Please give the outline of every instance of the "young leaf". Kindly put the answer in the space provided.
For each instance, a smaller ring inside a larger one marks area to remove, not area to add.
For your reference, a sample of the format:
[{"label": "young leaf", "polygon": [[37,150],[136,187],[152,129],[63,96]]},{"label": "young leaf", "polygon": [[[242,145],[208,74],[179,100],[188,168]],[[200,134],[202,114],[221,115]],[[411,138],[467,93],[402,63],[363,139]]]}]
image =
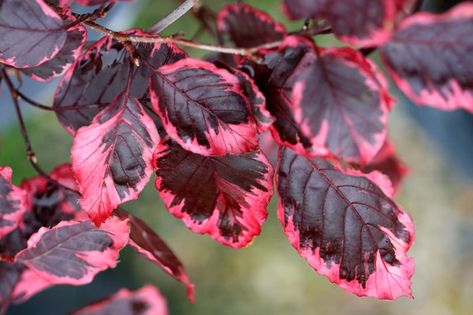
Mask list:
[{"label": "young leaf", "polygon": [[214,155],[239,154],[257,149],[256,124],[251,115],[247,98],[242,94],[239,80],[227,71],[216,67],[210,63],[195,59],[187,58],[174,64],[161,67],[152,77],[150,89],[154,108],[160,117],[168,134],[177,142],[187,150],[204,155]]},{"label": "young leaf", "polygon": [[[67,36],[63,47],[59,51],[55,57],[48,61],[47,61],[36,67],[23,69],[23,73],[31,77],[35,80],[42,81],[47,81],[63,74],[78,58],[82,52],[82,50],[87,38],[87,32],[85,27],[80,24],[77,24],[67,29]],[[75,19],[69,10],[63,10],[62,14],[67,24],[68,23],[74,23]]]},{"label": "young leaf", "polygon": [[0,239],[12,231],[17,228],[26,210],[27,205],[26,202],[26,194],[24,190],[16,186],[11,183],[12,171],[10,167],[0,167]]},{"label": "young leaf", "polygon": [[110,216],[115,208],[125,202],[136,199],[148,181],[153,170],[151,162],[153,153],[159,140],[159,136],[153,121],[146,113],[138,100],[129,100],[125,94],[114,100],[112,104],[95,117],[91,125],[79,129],[74,138],[74,143],[71,150],[73,171],[81,193],[80,205],[89,215],[92,221],[98,225]]},{"label": "young leaf", "polygon": [[129,230],[128,221],[122,221],[113,216],[98,228],[89,221],[64,221],[52,228],[42,228],[29,239],[27,248],[16,255],[15,261],[24,264],[40,278],[51,285],[63,284],[80,285],[90,283],[97,273],[116,266],[119,251],[127,244]]},{"label": "young leaf", "polygon": [[366,46],[376,46],[385,42],[389,39],[398,11],[405,0],[284,0],[283,7],[284,12],[290,19],[323,18],[332,26],[333,33],[341,39],[353,45]]},{"label": "young leaf", "polygon": [[224,34],[228,34],[233,43],[238,47],[255,47],[267,43],[282,40],[286,35],[286,31],[283,25],[275,20],[268,14],[247,4],[241,3],[236,4],[227,4],[219,13],[217,18],[219,31]]},{"label": "young leaf", "polygon": [[116,215],[123,219],[128,218],[130,223],[130,234],[129,245],[142,256],[161,268],[172,277],[186,285],[189,300],[194,302],[194,284],[190,282],[182,264],[177,256],[173,252],[169,246],[165,243],[155,231],[139,218],[128,213],[121,209],[116,209]]},{"label": "young leaf", "polygon": [[351,162],[366,164],[375,156],[385,141],[387,132],[387,116],[392,104],[392,99],[387,90],[387,84],[384,78],[375,65],[356,51],[348,48],[330,48],[319,50],[316,55],[312,55],[307,58],[308,63],[298,72],[292,93],[294,120],[300,127],[312,145],[308,153],[323,154],[332,154]]},{"label": "young leaf", "polygon": [[414,261],[406,255],[414,239],[414,228],[411,218],[374,183],[367,177],[346,173],[321,158],[308,159],[298,155],[289,148],[284,148],[280,153],[280,163],[277,180],[280,201],[278,216],[290,242],[315,270],[339,286],[359,296],[371,296],[383,299],[394,299],[401,296],[411,296],[411,277],[414,271]]},{"label": "young leaf", "polygon": [[260,234],[262,224],[267,216],[266,208],[271,198],[273,191],[272,179],[274,171],[264,155],[258,151],[238,155],[216,156],[210,157],[200,155],[187,151],[171,140],[166,140],[159,145],[154,156],[154,162],[157,177],[155,186],[169,211],[175,216],[182,219],[185,225],[193,231],[202,234],[207,234],[222,244],[239,249],[249,244],[255,236]]},{"label": "young leaf", "polygon": [[58,54],[65,42],[67,37],[67,32],[63,21],[59,15],[42,0],[0,0],[0,61],[8,65],[18,68],[24,68],[37,66],[51,59]]},{"label": "young leaf", "polygon": [[467,2],[459,5],[442,15],[435,15],[428,13],[420,13],[405,19],[389,41],[381,50],[382,58],[398,87],[411,99],[420,105],[426,105],[445,110],[465,109],[473,112],[473,53],[473,13],[473,3]]},{"label": "young leaf", "polygon": [[[90,125],[94,117],[118,96],[127,90],[127,77],[132,77],[131,87],[129,92],[130,96],[141,100],[147,92],[149,79],[153,71],[162,65],[173,63],[185,57],[186,53],[172,44],[138,44],[134,45],[137,54],[142,63],[140,67],[130,64],[128,53],[123,45],[114,41],[107,36],[98,41],[88,49],[66,73],[58,85],[54,101],[54,107],[58,109],[67,106],[77,106],[77,109],[69,110],[62,110],[55,113],[66,130],[73,134],[81,127]],[[127,33],[145,34],[137,30],[131,30]],[[86,106],[92,104],[100,105],[95,107]]]},{"label": "young leaf", "polygon": [[130,291],[126,289],[121,290],[106,299],[81,309],[71,314],[73,315],[109,315],[113,314],[118,315],[168,315],[166,300],[165,299],[154,286],[147,285],[135,291]]}]

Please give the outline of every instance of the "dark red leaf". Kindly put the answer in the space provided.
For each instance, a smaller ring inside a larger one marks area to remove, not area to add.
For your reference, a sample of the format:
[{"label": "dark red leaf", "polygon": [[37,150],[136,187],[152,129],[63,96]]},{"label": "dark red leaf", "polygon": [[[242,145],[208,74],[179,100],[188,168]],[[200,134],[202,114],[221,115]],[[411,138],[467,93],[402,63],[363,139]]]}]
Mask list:
[{"label": "dark red leaf", "polygon": [[290,19],[323,18],[331,25],[334,33],[341,39],[351,44],[363,46],[375,46],[386,42],[389,38],[397,14],[405,0],[284,0],[283,6],[283,10]]},{"label": "dark red leaf", "polygon": [[194,284],[190,282],[183,266],[178,257],[174,254],[172,250],[161,238],[155,231],[139,218],[128,213],[121,209],[116,209],[116,215],[123,219],[128,217],[130,224],[130,234],[129,245],[142,256],[161,268],[172,277],[186,285],[189,299],[194,303]]},{"label": "dark red leaf", "polygon": [[24,190],[16,186],[11,183],[12,171],[9,167],[0,167],[0,239],[18,227],[26,210],[27,205],[26,200],[26,194]]},{"label": "dark red leaf", "polygon": [[387,90],[387,83],[375,64],[356,51],[348,48],[331,48],[318,50],[318,54],[307,57],[305,67],[298,72],[292,93],[294,121],[298,124],[307,138],[311,140],[312,146],[307,150],[295,149],[302,153],[308,151],[313,154],[321,155],[332,154],[351,162],[366,164],[376,155],[385,141],[387,132],[387,115],[392,106],[392,99]]},{"label": "dark red leaf", "polygon": [[99,224],[109,217],[114,209],[122,203],[136,199],[148,181],[152,173],[153,169],[151,162],[153,153],[159,140],[159,136],[153,121],[146,113],[138,100],[132,101],[125,95],[119,97],[108,107],[95,117],[91,125],[79,129],[74,138],[74,143],[71,150],[73,170],[81,193],[80,205],[95,223]]},{"label": "dark red leaf", "polygon": [[[79,24],[67,29],[67,36],[64,45],[55,57],[50,60],[43,63],[39,66],[32,68],[26,68],[22,72],[39,81],[47,81],[55,77],[62,75],[78,58],[82,52],[82,50],[87,38],[87,32],[84,26]],[[73,23],[75,20],[70,11],[64,10],[63,13],[66,23]]]},{"label": "dark red leaf", "polygon": [[[142,62],[140,68],[130,64],[127,51],[123,46],[106,36],[94,44],[78,59],[75,65],[68,70],[59,84],[54,101],[54,107],[58,108],[66,106],[77,106],[77,109],[56,112],[58,119],[69,132],[73,134],[81,127],[89,125],[93,119],[105,106],[109,104],[119,95],[125,92],[127,88],[127,79],[130,75],[133,77],[129,95],[141,100],[147,92],[149,79],[153,69],[158,69],[161,65],[173,63],[186,56],[185,52],[172,44],[135,44],[135,50]],[[140,34],[145,34],[137,30],[130,30],[129,33]],[[103,105],[100,107],[83,107],[92,104]]]},{"label": "dark red leaf", "polygon": [[42,0],[0,0],[0,61],[14,67],[19,68],[31,67],[39,65],[51,59],[56,56],[66,41],[67,33],[63,21],[59,15]]},{"label": "dark red leaf", "polygon": [[290,242],[315,270],[339,286],[359,296],[371,296],[383,299],[394,299],[401,296],[411,296],[411,277],[414,271],[414,261],[406,255],[415,237],[413,223],[410,217],[372,181],[366,177],[343,171],[321,158],[309,160],[297,154],[289,148],[284,148],[280,154],[280,164],[277,182],[280,199],[278,215]]},{"label": "dark red leaf", "polygon": [[275,20],[268,14],[247,4],[241,3],[236,4],[227,4],[219,13],[217,18],[219,31],[228,35],[234,44],[238,47],[253,47],[275,41],[282,40],[286,35],[286,31],[283,25]]},{"label": "dark red leaf", "polygon": [[168,315],[167,304],[165,299],[154,286],[148,285],[136,291],[130,291],[126,289],[122,289],[115,294],[99,302],[72,313],[72,315],[152,315]]},{"label": "dark red leaf", "polygon": [[469,2],[459,5],[442,15],[435,15],[428,13],[419,13],[404,20],[389,42],[381,50],[384,62],[396,83],[403,92],[417,104],[431,106],[444,110],[465,109],[473,112],[473,35],[473,3]]},{"label": "dark red leaf", "polygon": [[185,149],[198,154],[209,155],[216,155],[237,154],[251,151],[257,149],[256,124],[249,109],[248,99],[241,92],[241,86],[238,78],[223,69],[219,69],[211,63],[195,59],[187,58],[174,64],[161,67],[152,78],[150,87],[153,105],[160,117],[168,134]]},{"label": "dark red leaf", "polygon": [[258,151],[237,155],[217,156],[211,157],[199,155],[185,150],[170,139],[163,142],[158,146],[154,159],[157,177],[155,186],[169,211],[175,216],[182,219],[185,225],[193,231],[202,234],[209,234],[212,238],[225,245],[238,248],[248,245],[256,235],[260,233],[262,224],[267,216],[266,208],[271,198],[273,190],[273,171],[271,166],[264,155]]},{"label": "dark red leaf", "polygon": [[408,171],[407,165],[400,160],[397,155],[393,144],[388,140],[387,140],[381,149],[371,162],[367,166],[361,169],[363,172],[368,173],[375,171],[378,171],[388,176],[394,190],[394,195],[398,192],[403,178],[407,175]]},{"label": "dark red leaf", "polygon": [[127,244],[129,231],[128,222],[112,217],[98,228],[89,221],[64,221],[52,228],[42,228],[28,240],[28,248],[17,254],[15,261],[22,263],[26,266],[42,281],[51,285],[63,284],[80,285],[90,283],[97,273],[110,268],[114,268],[117,262],[119,251]]}]

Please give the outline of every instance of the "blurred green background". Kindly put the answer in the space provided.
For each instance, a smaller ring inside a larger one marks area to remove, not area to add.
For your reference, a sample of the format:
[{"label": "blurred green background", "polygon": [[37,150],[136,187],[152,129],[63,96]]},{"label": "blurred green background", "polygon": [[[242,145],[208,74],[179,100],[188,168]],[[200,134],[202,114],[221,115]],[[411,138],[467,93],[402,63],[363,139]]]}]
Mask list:
[{"label": "blurred green background", "polygon": [[[414,300],[404,298],[389,302],[354,296],[333,285],[325,278],[316,274],[288,243],[276,218],[276,199],[269,208],[270,215],[261,235],[246,249],[234,250],[218,244],[206,236],[201,236],[188,231],[180,221],[168,214],[151,183],[138,201],[125,205],[126,209],[143,218],[166,240],[183,262],[191,279],[196,284],[196,304],[190,304],[186,299],[184,286],[170,278],[155,266],[129,251],[122,254],[120,270],[108,276],[120,278],[113,284],[134,288],[146,283],[154,283],[168,299],[170,314],[212,315],[217,314],[248,315],[261,314],[286,315],[339,314],[362,315],[395,314],[430,315],[473,315],[473,187],[452,173],[452,163],[442,158],[441,152],[417,126],[416,122],[407,115],[404,105],[398,104],[390,119],[390,133],[396,144],[401,157],[410,166],[411,171],[397,200],[413,217],[416,224],[417,239],[410,253],[416,260],[416,272],[413,279]],[[48,171],[58,164],[70,160],[69,151],[72,139],[59,125],[54,115],[35,110],[29,113],[27,123],[40,162]],[[0,164],[13,166],[15,183],[35,174],[25,158],[23,142],[16,124],[12,124],[0,135]],[[143,5],[135,24],[146,29],[177,6],[175,0],[150,1]],[[53,300],[60,294],[58,288],[39,294],[23,306],[12,308],[9,314],[60,314],[52,304],[48,306],[49,311],[40,310],[44,301]],[[167,35],[182,31],[190,38],[198,28],[192,15],[188,15],[166,30]],[[61,291],[73,295],[87,294],[88,301],[104,297],[110,291],[91,286],[78,288],[64,287]],[[278,20],[285,21],[279,10],[280,0],[248,1],[267,11]],[[215,0],[203,2],[216,11],[225,1]],[[81,298],[73,298],[65,309],[72,310]],[[286,24],[291,31],[300,28],[301,23]],[[45,91],[43,101],[50,102],[51,94]],[[330,44],[331,38],[325,38],[323,44]],[[200,41],[211,41],[205,35]]]}]

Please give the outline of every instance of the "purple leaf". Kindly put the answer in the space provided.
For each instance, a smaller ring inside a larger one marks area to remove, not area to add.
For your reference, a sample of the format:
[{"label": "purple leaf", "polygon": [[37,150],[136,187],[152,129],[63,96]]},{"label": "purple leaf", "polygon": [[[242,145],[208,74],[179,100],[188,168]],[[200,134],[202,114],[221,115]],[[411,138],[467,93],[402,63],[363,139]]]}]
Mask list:
[{"label": "purple leaf", "polygon": [[200,155],[187,151],[171,140],[161,142],[156,151],[154,161],[157,176],[155,186],[169,211],[175,216],[182,219],[185,225],[193,231],[202,234],[207,234],[222,244],[236,248],[240,248],[249,244],[255,236],[259,235],[261,227],[267,216],[266,208],[271,198],[273,191],[273,171],[271,166],[264,155],[258,151],[237,155],[217,156],[209,157]]},{"label": "purple leaf", "polygon": [[473,36],[469,36],[473,33],[473,3],[468,2],[459,5],[442,15],[437,15],[426,13],[420,13],[412,16],[403,21],[388,43],[381,50],[382,58],[398,87],[411,99],[418,104],[430,106],[444,110],[466,109],[473,112]]},{"label": "purple leaf", "polygon": [[210,63],[195,59],[187,58],[174,64],[161,67],[152,78],[150,87],[153,105],[156,112],[160,116],[167,133],[177,142],[186,149],[198,154],[213,155],[239,154],[255,150],[257,146],[256,125],[249,109],[248,99],[242,94],[239,80],[227,71],[216,67]]},{"label": "purple leaf", "polygon": [[0,61],[8,65],[18,68],[24,68],[37,66],[55,57],[63,46],[67,37],[67,32],[63,21],[59,15],[42,0],[0,0],[0,44]]},{"label": "purple leaf", "polygon": [[[47,61],[36,67],[23,69],[23,73],[39,81],[47,81],[58,76],[60,76],[78,59],[82,52],[82,50],[87,38],[87,32],[85,27],[80,24],[79,24],[67,29],[67,38],[63,46],[55,57],[48,61]],[[66,23],[74,23],[75,19],[69,10],[62,10]]]},{"label": "purple leaf", "polygon": [[349,48],[329,48],[317,50],[316,54],[307,56],[305,66],[298,71],[292,92],[292,110],[295,121],[312,144],[309,149],[299,150],[301,154],[308,150],[310,154],[323,155],[331,154],[342,158],[348,161],[364,165],[373,159],[384,143],[387,135],[387,117],[393,101],[387,90],[387,84],[385,79],[374,63],[364,57],[358,52]]},{"label": "purple leaf", "polygon": [[345,171],[320,158],[308,159],[298,155],[288,147],[280,151],[280,163],[277,180],[280,201],[278,216],[290,242],[315,270],[339,286],[359,296],[371,296],[388,300],[403,296],[411,296],[411,277],[414,271],[414,261],[406,254],[415,238],[412,219],[372,181],[366,177],[349,171]]},{"label": "purple leaf", "polygon": [[111,218],[98,228],[89,221],[64,221],[51,229],[42,228],[29,239],[27,248],[16,255],[15,261],[23,264],[29,268],[39,279],[52,285],[62,284],[79,285],[90,283],[97,273],[109,268],[115,268],[119,251],[127,244],[129,229],[127,221],[122,221],[117,218]]}]

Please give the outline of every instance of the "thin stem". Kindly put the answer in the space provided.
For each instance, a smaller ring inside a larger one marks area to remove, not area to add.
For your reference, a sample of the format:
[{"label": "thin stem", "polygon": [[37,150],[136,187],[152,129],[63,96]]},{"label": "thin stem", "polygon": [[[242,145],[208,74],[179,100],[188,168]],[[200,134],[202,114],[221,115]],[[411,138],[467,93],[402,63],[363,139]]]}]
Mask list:
[{"label": "thin stem", "polygon": [[277,41],[249,48],[235,48],[216,46],[214,45],[196,42],[180,38],[172,37],[160,37],[152,35],[139,35],[125,34],[113,31],[103,26],[93,22],[85,22],[84,24],[94,30],[110,37],[123,44],[131,42],[138,43],[169,43],[192,48],[215,52],[245,56],[251,56],[258,51],[262,49],[268,49],[275,48],[281,45],[283,41]]},{"label": "thin stem", "polygon": [[66,188],[64,189],[70,190],[69,188],[61,184],[52,178],[39,166],[36,154],[32,146],[25,124],[24,120],[18,100],[19,96],[16,92],[16,90],[11,80],[7,74],[5,70],[3,70],[2,73],[4,79],[10,92],[11,98],[14,105],[15,110],[20,127],[20,131],[24,141],[26,148],[26,152],[27,158],[32,166],[38,174],[46,178],[50,182],[54,184],[59,187]]},{"label": "thin stem", "polygon": [[164,18],[163,19],[159,21],[148,30],[148,32],[153,33],[159,33],[172,24],[184,15],[190,10],[196,6],[200,5],[200,0],[186,0],[186,1]]},{"label": "thin stem", "polygon": [[95,108],[104,106],[105,105],[99,104],[95,104],[75,105],[67,106],[55,107],[46,105],[38,102],[30,98],[23,93],[17,89],[15,89],[15,93],[24,101],[28,104],[34,107],[49,111],[59,112],[71,110],[76,110],[84,108]]}]

